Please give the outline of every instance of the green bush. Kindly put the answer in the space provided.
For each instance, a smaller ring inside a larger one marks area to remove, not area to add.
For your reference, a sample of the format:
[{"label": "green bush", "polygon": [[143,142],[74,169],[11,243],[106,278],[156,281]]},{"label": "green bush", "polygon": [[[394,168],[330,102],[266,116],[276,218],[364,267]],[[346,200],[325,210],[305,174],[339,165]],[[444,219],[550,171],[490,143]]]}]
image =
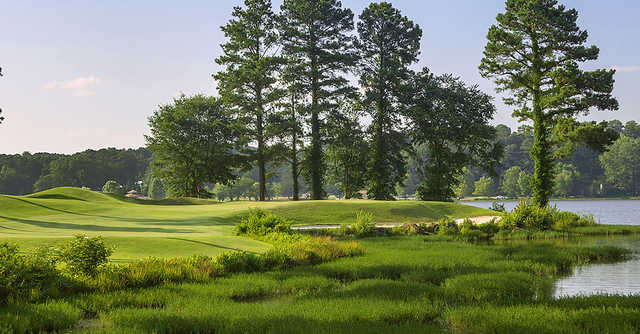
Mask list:
[{"label": "green bush", "polygon": [[16,301],[21,300],[34,301],[46,296],[55,296],[59,295],[59,287],[62,283],[63,279],[56,270],[55,263],[43,258],[37,256],[20,254],[17,247],[3,242],[0,246],[0,304],[4,304],[10,301]]},{"label": "green bush", "polygon": [[458,235],[460,232],[459,226],[455,220],[451,218],[444,218],[438,221],[438,234],[443,235]]},{"label": "green bush", "polygon": [[529,201],[521,201],[512,212],[506,214],[499,224],[501,228],[506,229],[523,228],[533,230],[547,230],[551,228],[553,224],[553,216],[558,210],[549,206],[541,208]]},{"label": "green bush", "polygon": [[225,273],[241,273],[239,272],[247,273],[259,271],[263,270],[263,262],[260,256],[245,252],[246,251],[236,251],[232,252],[227,252],[220,254],[214,258],[214,262],[222,267]]},{"label": "green bush", "polygon": [[374,233],[376,228],[372,213],[363,211],[361,210],[356,213],[356,220],[352,227],[354,232],[358,236],[365,236],[370,235]]},{"label": "green bush", "polygon": [[489,209],[494,211],[501,212],[506,212],[505,206],[504,203],[502,203],[494,201]]},{"label": "green bush", "polygon": [[61,247],[58,254],[59,260],[67,265],[71,273],[75,275],[86,275],[91,276],[95,275],[99,266],[108,262],[113,250],[104,243],[103,239],[99,236],[91,238],[85,235],[75,235],[74,238]]},{"label": "green bush", "polygon": [[571,212],[564,212],[556,211],[553,215],[553,229],[560,231],[567,230],[574,227],[591,226],[596,225],[593,215],[581,215]]},{"label": "green bush", "polygon": [[476,225],[480,231],[481,231],[486,234],[490,237],[493,236],[499,232],[500,228],[496,222],[496,221],[495,217],[493,219],[486,223]]},{"label": "green bush", "polygon": [[102,189],[102,193],[115,194],[122,195],[123,193],[123,189],[121,185],[117,182],[113,180],[108,180],[104,185]]},{"label": "green bush", "polygon": [[291,222],[285,218],[260,209],[251,209],[248,216],[242,218],[240,223],[236,227],[236,234],[239,235],[245,235],[244,234],[256,236],[264,236],[270,233],[291,233]]}]

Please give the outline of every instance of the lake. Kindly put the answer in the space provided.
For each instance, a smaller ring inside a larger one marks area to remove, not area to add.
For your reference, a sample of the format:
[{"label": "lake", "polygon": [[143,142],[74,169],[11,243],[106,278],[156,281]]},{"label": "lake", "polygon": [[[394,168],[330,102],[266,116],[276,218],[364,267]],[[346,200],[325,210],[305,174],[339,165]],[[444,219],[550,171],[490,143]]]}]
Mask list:
[{"label": "lake", "polygon": [[[561,278],[555,282],[553,294],[556,297],[604,294],[640,295],[640,244],[640,236],[633,236],[629,237],[606,237],[581,239],[575,242],[588,245],[611,245],[633,249],[636,253],[630,261],[608,264],[593,264],[576,268],[570,276]],[[576,212],[582,214],[593,214],[597,222],[604,224],[629,225],[640,225],[640,200],[561,200],[552,202],[559,210]],[[459,203],[480,207],[488,208],[492,205],[492,201],[463,201]],[[506,210],[511,211],[519,203],[515,201],[497,201],[504,204]]]},{"label": "lake", "polygon": [[[551,202],[561,211],[569,211],[584,214],[593,214],[596,221],[602,224],[617,225],[640,225],[640,200],[560,200]],[[463,204],[485,208],[489,208],[492,204],[492,201],[461,201],[460,204]],[[511,211],[520,202],[514,201],[498,201],[496,202],[504,203],[506,211]]]}]

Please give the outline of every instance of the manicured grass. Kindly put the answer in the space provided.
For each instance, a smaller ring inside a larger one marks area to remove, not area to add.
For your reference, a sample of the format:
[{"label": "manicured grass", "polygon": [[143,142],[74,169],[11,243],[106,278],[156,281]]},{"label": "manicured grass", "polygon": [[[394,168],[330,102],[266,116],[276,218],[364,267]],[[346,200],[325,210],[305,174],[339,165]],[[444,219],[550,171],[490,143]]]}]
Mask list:
[{"label": "manicured grass", "polygon": [[58,244],[75,234],[100,235],[116,247],[113,257],[114,261],[128,261],[149,256],[170,257],[179,257],[199,254],[212,256],[225,251],[237,249],[260,252],[268,248],[267,244],[247,238],[235,236],[232,228],[250,208],[263,208],[290,219],[296,224],[351,224],[355,219],[355,213],[360,210],[372,212],[378,223],[395,222],[418,222],[435,220],[445,216],[464,217],[491,215],[492,211],[474,207],[450,203],[406,201],[386,202],[359,200],[346,201],[254,202],[230,202],[220,203],[211,200],[185,199],[158,201],[147,201],[127,199],[74,188],[58,188],[26,196],[0,196],[0,240],[18,243],[22,249]]},{"label": "manicured grass", "polygon": [[[63,310],[69,319],[77,319],[77,314],[83,314],[83,323],[94,324],[89,332],[122,333],[331,333],[445,333],[458,329],[472,333],[528,333],[593,333],[612,332],[631,333],[640,331],[640,297],[602,296],[549,299],[552,277],[566,273],[576,265],[596,261],[613,261],[623,259],[628,252],[614,247],[589,247],[540,243],[489,245],[434,241],[433,237],[411,236],[369,238],[360,240],[367,250],[364,256],[348,258],[313,266],[305,266],[286,271],[233,275],[202,284],[177,284],[145,289],[78,296],[54,303],[32,306],[43,309]],[[70,328],[54,313],[41,312],[38,321],[40,328]],[[19,311],[14,306],[0,309],[0,316],[9,317]]]}]

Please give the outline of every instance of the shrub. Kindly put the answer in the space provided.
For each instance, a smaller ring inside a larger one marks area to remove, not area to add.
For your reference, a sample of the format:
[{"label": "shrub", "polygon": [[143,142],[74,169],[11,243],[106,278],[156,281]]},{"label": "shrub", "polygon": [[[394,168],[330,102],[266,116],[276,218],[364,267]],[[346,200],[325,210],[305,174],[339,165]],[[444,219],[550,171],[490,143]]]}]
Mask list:
[{"label": "shrub", "polygon": [[103,239],[99,236],[91,238],[85,235],[75,235],[73,239],[66,243],[59,251],[58,257],[60,261],[66,263],[71,273],[75,275],[85,275],[94,276],[99,266],[108,262],[113,250],[104,243]]},{"label": "shrub", "polygon": [[356,212],[356,220],[352,227],[355,235],[360,236],[365,236],[370,235],[374,233],[376,228],[372,213],[363,211]]},{"label": "shrub", "polygon": [[443,235],[456,235],[460,233],[459,227],[457,223],[454,219],[450,218],[444,218],[438,221],[438,234]]},{"label": "shrub", "polygon": [[4,304],[10,301],[26,300],[30,301],[34,301],[46,296],[56,296],[60,293],[58,287],[63,279],[58,273],[53,262],[36,256],[22,255],[15,246],[3,242],[0,246],[0,304]]},{"label": "shrub", "polygon": [[529,201],[521,201],[512,212],[506,214],[500,223],[500,226],[505,229],[522,228],[534,230],[549,230],[553,224],[553,217],[557,210],[555,207],[553,208],[549,206],[541,208]]},{"label": "shrub", "polygon": [[498,233],[500,229],[497,223],[496,222],[496,218],[493,218],[493,219],[486,223],[476,225],[480,231],[481,231],[491,237],[492,236]]},{"label": "shrub", "polygon": [[489,209],[494,211],[501,212],[506,212],[504,203],[502,203],[494,201]]},{"label": "shrub", "polygon": [[235,251],[233,252],[227,252],[220,254],[214,258],[214,262],[222,267],[225,273],[237,273],[241,272],[248,273],[262,270],[263,268],[262,260],[259,256],[242,251]]},{"label": "shrub", "polygon": [[291,233],[291,222],[285,218],[260,209],[251,209],[248,216],[242,218],[240,223],[236,227],[236,234],[241,235],[246,234],[256,236],[265,236],[270,233]]},{"label": "shrub", "polygon": [[123,189],[121,185],[117,182],[113,180],[108,180],[104,185],[102,189],[102,193],[115,194],[122,195],[123,193]]},{"label": "shrub", "polygon": [[558,211],[553,213],[553,229],[561,231],[576,227],[597,225],[593,216],[594,215],[582,215],[582,216],[572,212],[562,212]]}]

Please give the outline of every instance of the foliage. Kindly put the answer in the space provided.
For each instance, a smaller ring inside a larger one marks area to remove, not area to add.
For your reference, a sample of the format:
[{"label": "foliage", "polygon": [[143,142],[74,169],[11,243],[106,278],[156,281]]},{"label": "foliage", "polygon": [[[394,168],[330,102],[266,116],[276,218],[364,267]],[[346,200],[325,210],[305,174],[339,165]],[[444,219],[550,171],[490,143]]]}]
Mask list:
[{"label": "foliage", "polygon": [[490,175],[495,175],[495,169],[502,155],[502,145],[495,141],[495,129],[488,124],[495,112],[490,96],[481,92],[477,86],[469,86],[451,75],[435,76],[425,69],[415,76],[411,108],[410,112],[412,141],[419,144],[426,143],[428,150],[428,157],[420,169],[424,178],[417,190],[418,197],[423,200],[449,201],[455,196],[454,189],[457,184],[465,166],[474,165],[484,168]]},{"label": "foliage", "polygon": [[493,201],[489,209],[494,211],[501,212],[506,212],[504,203],[499,203],[501,202]]},{"label": "foliage", "polygon": [[225,25],[221,27],[228,41],[221,45],[224,54],[216,59],[217,64],[225,66],[225,70],[214,75],[220,95],[227,105],[232,107],[232,111],[244,127],[243,134],[247,136],[250,142],[257,142],[257,148],[253,154],[253,158],[256,162],[259,170],[259,200],[264,202],[266,195],[266,164],[272,159],[269,147],[269,142],[275,135],[272,129],[270,113],[274,105],[281,97],[283,93],[277,85],[276,75],[284,60],[277,53],[279,48],[277,26],[277,17],[272,8],[270,0],[244,0],[244,7],[235,7],[232,14],[233,18]]},{"label": "foliage", "polygon": [[67,265],[70,272],[75,275],[82,275],[95,276],[100,266],[109,262],[109,258],[113,252],[113,248],[107,246],[101,237],[97,236],[91,238],[85,235],[76,235],[69,241],[60,248],[57,255],[59,260]]},{"label": "foliage", "polygon": [[554,215],[558,210],[549,206],[540,207],[528,200],[520,202],[511,213],[507,213],[500,222],[500,226],[506,229],[521,228],[535,230],[547,230],[552,227],[554,220]]},{"label": "foliage", "polygon": [[488,196],[494,193],[494,181],[491,177],[484,176],[474,183],[474,189],[473,195],[480,196]]},{"label": "foliage", "polygon": [[51,261],[48,256],[40,256],[21,254],[16,246],[5,243],[0,243],[0,305],[19,300],[38,300],[44,296],[57,295],[57,286],[62,280],[55,267],[55,263]]},{"label": "foliage", "polygon": [[241,219],[240,223],[236,227],[236,235],[242,235],[246,234],[257,237],[266,235],[272,233],[291,233],[291,222],[283,217],[275,215],[272,213],[259,209],[250,209],[249,214]]},{"label": "foliage", "polygon": [[154,174],[167,182],[169,194],[176,197],[196,197],[207,194],[203,187],[204,182],[227,184],[236,178],[235,169],[244,166],[247,158],[235,151],[242,143],[237,123],[238,119],[226,109],[219,98],[198,95],[187,97],[183,95],[176,99],[170,104],[160,106],[149,119],[151,135],[145,136],[150,148],[154,153]]},{"label": "foliage", "polygon": [[124,192],[123,187],[115,181],[113,180],[109,180],[103,185],[102,190],[103,193],[112,194],[122,195]]},{"label": "foliage", "polygon": [[514,166],[509,169],[503,174],[503,179],[501,187],[502,192],[506,194],[507,196],[512,197],[518,197],[521,193],[521,188],[519,182],[521,173],[523,172],[520,166]]},{"label": "foliage", "polygon": [[406,107],[403,102],[406,97],[401,92],[407,88],[410,75],[409,66],[417,61],[422,33],[421,29],[388,2],[372,3],[359,15],[357,46],[360,56],[359,68],[360,76],[359,82],[364,91],[364,104],[373,106],[369,110],[372,120],[369,130],[372,140],[370,157],[368,167],[368,197],[377,200],[395,200],[397,182],[402,184],[406,171],[405,160],[401,153],[407,148],[407,139],[400,130],[401,116]]},{"label": "foliage", "polygon": [[167,197],[164,183],[160,178],[154,177],[151,180],[151,184],[150,184],[148,189],[149,197],[150,197],[155,200],[161,200],[166,198]]},{"label": "foliage", "polygon": [[310,133],[310,146],[307,157],[308,174],[311,185],[312,200],[324,198],[323,179],[325,173],[323,159],[323,120],[329,110],[335,107],[338,101],[346,96],[352,95],[354,91],[344,74],[351,71],[355,65],[356,55],[353,49],[354,38],[351,33],[353,29],[353,12],[349,9],[343,9],[340,0],[284,0],[281,6],[281,17],[280,34],[284,55],[298,63],[294,70],[298,76],[304,92],[309,95]]},{"label": "foliage", "polygon": [[588,33],[577,26],[578,12],[574,9],[568,10],[554,0],[506,0],[506,11],[497,15],[497,25],[491,25],[487,36],[488,40],[479,69],[483,77],[493,78],[498,87],[498,92],[510,90],[514,93],[505,99],[505,103],[516,106],[513,116],[523,120],[533,121],[534,133],[534,140],[531,152],[535,167],[531,182],[534,203],[542,209],[547,205],[553,189],[553,164],[551,135],[557,120],[572,118],[579,114],[585,114],[593,107],[603,110],[614,110],[618,108],[618,103],[611,95],[615,70],[582,71],[579,67],[580,62],[598,59],[599,49],[595,46],[585,47]]},{"label": "foliage", "polygon": [[443,235],[455,235],[460,233],[460,230],[458,224],[454,219],[450,218],[444,218],[438,221],[438,234]]},{"label": "foliage", "polygon": [[609,149],[609,150],[600,156],[600,160],[604,169],[607,182],[623,193],[636,196],[640,194],[640,138],[635,139],[622,135]]}]

